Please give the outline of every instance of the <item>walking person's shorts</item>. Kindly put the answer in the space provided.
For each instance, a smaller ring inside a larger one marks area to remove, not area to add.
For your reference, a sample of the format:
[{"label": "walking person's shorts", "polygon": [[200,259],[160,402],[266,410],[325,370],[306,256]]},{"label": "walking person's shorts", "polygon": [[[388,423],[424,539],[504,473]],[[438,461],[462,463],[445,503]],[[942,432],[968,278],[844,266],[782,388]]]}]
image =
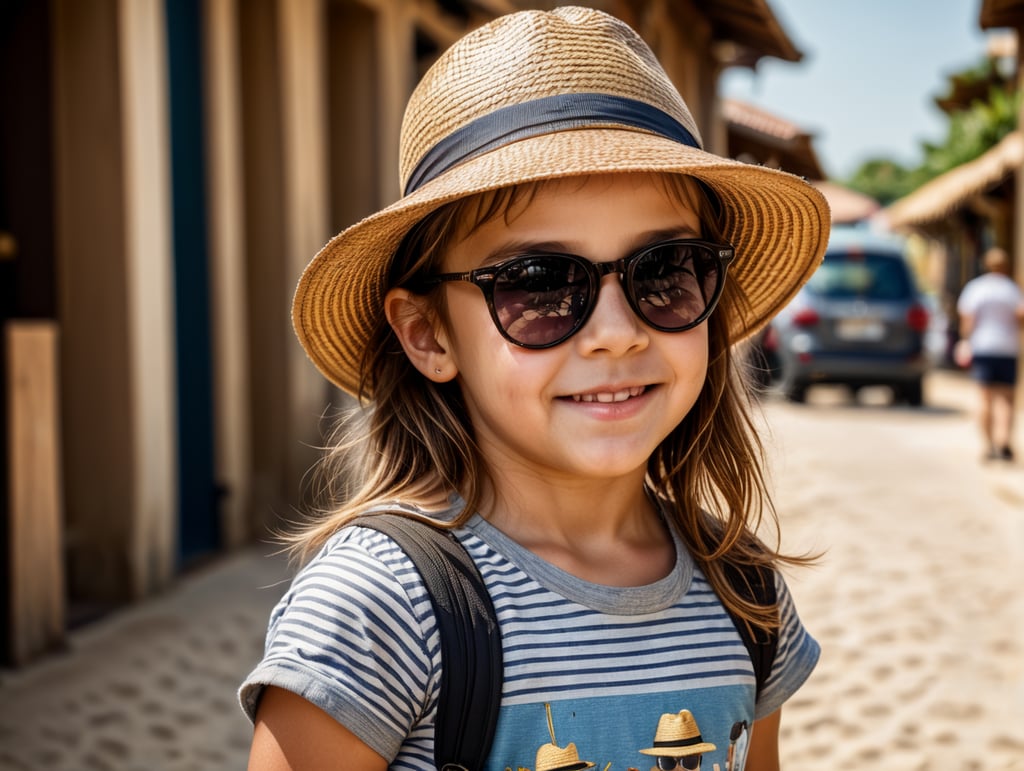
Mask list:
[{"label": "walking person's shorts", "polygon": [[971,374],[973,379],[984,385],[1015,385],[1017,380],[1017,357],[999,356],[975,355],[971,363]]}]

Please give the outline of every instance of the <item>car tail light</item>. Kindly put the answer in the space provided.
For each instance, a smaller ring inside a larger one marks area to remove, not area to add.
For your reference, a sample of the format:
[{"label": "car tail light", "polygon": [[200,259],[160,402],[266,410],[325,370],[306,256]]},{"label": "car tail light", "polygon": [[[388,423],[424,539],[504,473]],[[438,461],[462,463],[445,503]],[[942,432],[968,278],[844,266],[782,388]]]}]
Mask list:
[{"label": "car tail light", "polygon": [[792,323],[798,327],[810,327],[816,325],[821,320],[819,315],[813,308],[806,308],[796,312],[792,319]]},{"label": "car tail light", "polygon": [[907,313],[907,322],[910,328],[916,332],[922,333],[927,330],[929,323],[929,315],[927,310],[924,306],[917,304],[913,304]]}]

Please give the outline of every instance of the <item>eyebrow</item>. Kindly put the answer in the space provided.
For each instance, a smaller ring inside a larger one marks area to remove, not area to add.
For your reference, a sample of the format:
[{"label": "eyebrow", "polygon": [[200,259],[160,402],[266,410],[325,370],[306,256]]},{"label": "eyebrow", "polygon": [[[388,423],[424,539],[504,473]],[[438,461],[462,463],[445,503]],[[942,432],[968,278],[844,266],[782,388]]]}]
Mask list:
[{"label": "eyebrow", "polygon": [[[565,241],[546,241],[514,240],[500,245],[490,252],[481,262],[481,266],[493,265],[511,258],[541,253],[577,254]],[[678,239],[701,238],[692,226],[684,224],[677,226],[643,232],[634,237],[626,254],[631,254],[646,247],[662,241]],[[589,259],[586,255],[576,255]]]}]

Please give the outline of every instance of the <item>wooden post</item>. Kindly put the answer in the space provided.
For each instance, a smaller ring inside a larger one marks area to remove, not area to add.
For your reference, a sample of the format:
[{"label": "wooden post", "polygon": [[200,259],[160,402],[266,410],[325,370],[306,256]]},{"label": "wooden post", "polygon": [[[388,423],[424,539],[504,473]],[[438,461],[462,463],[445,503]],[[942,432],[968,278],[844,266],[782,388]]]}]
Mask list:
[{"label": "wooden post", "polygon": [[65,589],[62,528],[63,508],[60,448],[57,348],[57,324],[51,321],[16,321],[8,321],[5,328],[7,359],[9,489],[10,533],[10,650],[14,665],[24,664],[35,655],[59,644],[65,635]]}]

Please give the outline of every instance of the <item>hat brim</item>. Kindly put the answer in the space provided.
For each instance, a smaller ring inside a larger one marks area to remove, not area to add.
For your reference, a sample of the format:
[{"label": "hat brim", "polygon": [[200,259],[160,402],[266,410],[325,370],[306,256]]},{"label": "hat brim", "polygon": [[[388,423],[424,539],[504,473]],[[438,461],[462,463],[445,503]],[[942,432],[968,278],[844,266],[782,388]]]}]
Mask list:
[{"label": "hat brim", "polygon": [[714,751],[718,748],[712,743],[703,742],[683,748],[679,747],[668,748],[670,747],[654,748],[639,750],[640,753],[650,756],[669,757],[681,758]]},{"label": "hat brim", "polygon": [[358,390],[361,364],[371,333],[382,315],[386,276],[390,262],[403,237],[420,220],[444,204],[477,193],[540,180],[603,173],[648,172],[680,173],[699,179],[715,192],[722,207],[724,236],[735,248],[736,258],[729,270],[729,281],[738,284],[749,303],[749,312],[729,319],[734,341],[756,332],[785,305],[819,265],[825,250],[829,226],[829,207],[821,193],[801,178],[779,171],[727,159],[644,131],[611,126],[555,132],[514,142],[460,164],[404,198],[337,234],[311,261],[300,278],[293,303],[293,326],[310,359],[330,381],[353,395]]}]

